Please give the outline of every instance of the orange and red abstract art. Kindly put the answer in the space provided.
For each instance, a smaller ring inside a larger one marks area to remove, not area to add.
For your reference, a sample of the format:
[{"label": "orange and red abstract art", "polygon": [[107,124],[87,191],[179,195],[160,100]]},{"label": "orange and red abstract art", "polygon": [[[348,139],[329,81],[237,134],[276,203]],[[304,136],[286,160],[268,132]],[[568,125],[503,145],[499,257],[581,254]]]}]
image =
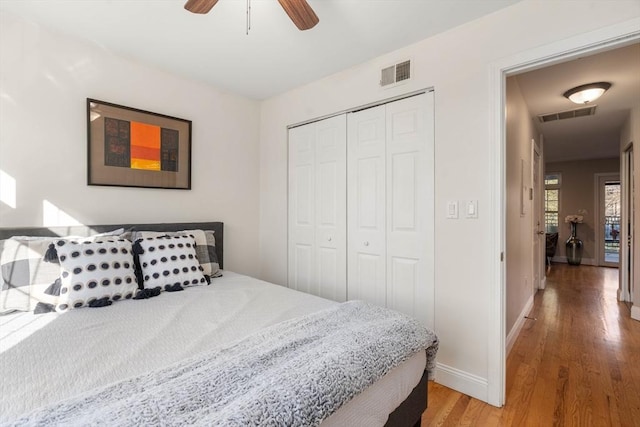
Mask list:
[{"label": "orange and red abstract art", "polygon": [[179,134],[177,130],[164,128],[158,126],[140,122],[123,120],[105,117],[105,166],[112,166],[151,171],[167,171],[178,172],[178,158]]}]

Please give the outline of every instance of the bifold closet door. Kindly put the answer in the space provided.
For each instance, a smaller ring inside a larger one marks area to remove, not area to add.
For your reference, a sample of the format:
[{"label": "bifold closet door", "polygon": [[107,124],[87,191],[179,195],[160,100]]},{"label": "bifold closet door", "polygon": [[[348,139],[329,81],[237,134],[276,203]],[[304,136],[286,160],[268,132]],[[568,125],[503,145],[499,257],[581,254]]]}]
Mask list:
[{"label": "bifold closet door", "polygon": [[289,202],[288,283],[291,288],[337,301],[346,301],[346,119],[345,114],[298,127],[289,130]]},{"label": "bifold closet door", "polygon": [[434,286],[433,267],[434,260],[433,245],[434,155],[433,92],[423,94],[349,114],[347,120],[347,161],[348,299],[361,299],[409,314],[428,326],[433,327]]},{"label": "bifold closet door", "polygon": [[386,187],[387,191],[386,204],[387,215],[386,228],[387,251],[386,257],[387,306],[413,316],[424,324],[432,327],[433,308],[434,218],[433,214],[434,192],[434,162],[433,92],[423,94],[386,104]]},{"label": "bifold closet door", "polygon": [[386,307],[386,192],[385,188],[386,152],[386,105],[375,107],[348,114],[347,133],[347,183],[348,199],[347,204],[348,256],[348,300],[360,299]]}]

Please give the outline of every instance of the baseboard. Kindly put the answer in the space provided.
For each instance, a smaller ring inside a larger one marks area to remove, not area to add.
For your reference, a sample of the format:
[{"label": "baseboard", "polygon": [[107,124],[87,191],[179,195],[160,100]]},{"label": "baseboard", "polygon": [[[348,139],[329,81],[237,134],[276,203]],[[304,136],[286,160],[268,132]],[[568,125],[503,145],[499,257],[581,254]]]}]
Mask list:
[{"label": "baseboard", "polygon": [[508,333],[506,341],[506,355],[508,356],[525,322],[525,316],[527,316],[531,310],[533,306],[534,300],[534,295],[531,295],[524,307],[517,320],[509,333]]},{"label": "baseboard", "polygon": [[436,382],[450,388],[480,400],[484,402],[488,402],[488,383],[487,379],[469,373],[440,363],[436,363],[435,380]]},{"label": "baseboard", "polygon": [[631,318],[635,320],[640,321],[640,306],[636,305],[632,305],[631,310]]},{"label": "baseboard", "polygon": [[[581,262],[581,265],[599,266],[595,259],[591,258],[583,258]],[[565,256],[554,256],[552,259],[552,263],[562,263],[567,264],[567,257]]]}]

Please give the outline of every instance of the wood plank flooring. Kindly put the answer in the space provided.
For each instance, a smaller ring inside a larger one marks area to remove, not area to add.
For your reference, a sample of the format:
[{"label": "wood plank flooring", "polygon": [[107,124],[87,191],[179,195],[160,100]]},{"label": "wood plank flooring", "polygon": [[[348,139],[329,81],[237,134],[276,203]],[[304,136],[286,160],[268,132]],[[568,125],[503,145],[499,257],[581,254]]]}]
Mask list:
[{"label": "wood plank flooring", "polygon": [[631,319],[628,305],[617,302],[618,269],[584,266],[575,267],[564,264],[554,264],[547,278],[546,289],[537,292],[533,308],[529,316],[538,320],[527,320],[507,360],[506,403],[503,408],[497,408],[432,382],[429,383],[429,405],[422,418],[422,426],[607,426],[640,427],[640,322]]}]

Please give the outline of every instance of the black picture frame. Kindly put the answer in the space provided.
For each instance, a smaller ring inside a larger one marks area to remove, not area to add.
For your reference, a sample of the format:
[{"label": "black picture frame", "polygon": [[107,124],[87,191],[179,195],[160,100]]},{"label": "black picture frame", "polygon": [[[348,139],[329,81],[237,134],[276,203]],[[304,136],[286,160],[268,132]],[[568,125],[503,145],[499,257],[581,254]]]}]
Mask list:
[{"label": "black picture frame", "polygon": [[175,117],[111,103],[87,97],[86,103],[88,144],[87,155],[87,184],[94,186],[112,186],[191,190],[192,121]]}]

